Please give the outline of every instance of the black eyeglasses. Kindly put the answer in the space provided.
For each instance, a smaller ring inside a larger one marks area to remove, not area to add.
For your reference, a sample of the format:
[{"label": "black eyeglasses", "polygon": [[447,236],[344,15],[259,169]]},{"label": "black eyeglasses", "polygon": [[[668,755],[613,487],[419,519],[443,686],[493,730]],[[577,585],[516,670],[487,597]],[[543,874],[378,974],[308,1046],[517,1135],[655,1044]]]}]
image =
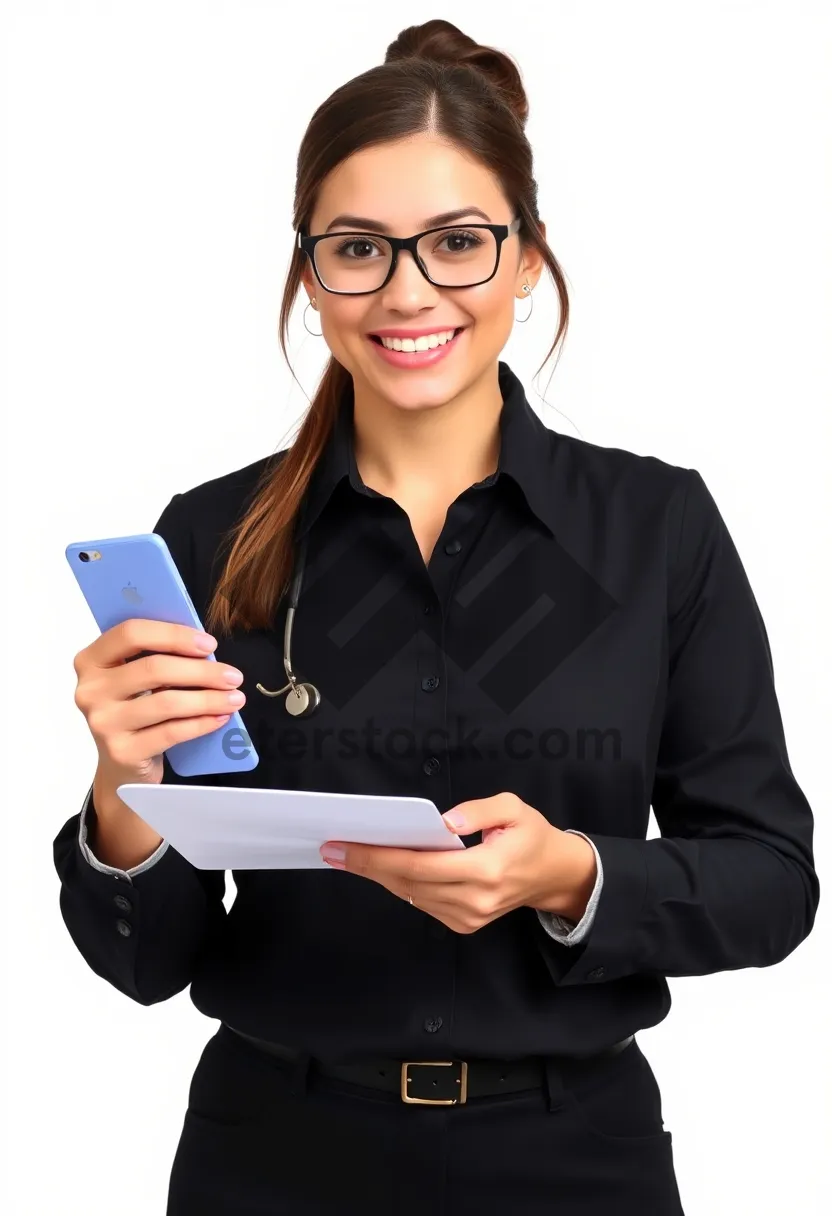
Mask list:
[{"label": "black eyeglasses", "polygon": [[[366,232],[342,232],[310,236],[302,226],[298,231],[297,244],[310,258],[316,278],[323,289],[334,294],[369,294],[381,289],[392,279],[401,250],[409,250],[424,277],[434,285],[447,288],[462,288],[482,284],[494,277],[498,268],[502,243],[519,230],[523,219],[519,215],[509,224],[479,224],[434,228],[407,238],[386,237]],[[366,251],[357,256],[349,251],[356,249]]]}]

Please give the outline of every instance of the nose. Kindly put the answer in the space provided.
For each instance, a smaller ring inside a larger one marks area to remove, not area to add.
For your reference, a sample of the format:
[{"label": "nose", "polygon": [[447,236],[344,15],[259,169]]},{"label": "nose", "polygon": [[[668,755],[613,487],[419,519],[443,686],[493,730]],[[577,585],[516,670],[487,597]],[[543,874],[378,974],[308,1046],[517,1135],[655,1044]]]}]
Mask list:
[{"label": "nose", "polygon": [[418,265],[414,256],[409,250],[402,250],[399,254],[397,264],[393,275],[381,293],[383,306],[391,311],[408,313],[434,305],[439,297],[439,289],[428,281]]}]

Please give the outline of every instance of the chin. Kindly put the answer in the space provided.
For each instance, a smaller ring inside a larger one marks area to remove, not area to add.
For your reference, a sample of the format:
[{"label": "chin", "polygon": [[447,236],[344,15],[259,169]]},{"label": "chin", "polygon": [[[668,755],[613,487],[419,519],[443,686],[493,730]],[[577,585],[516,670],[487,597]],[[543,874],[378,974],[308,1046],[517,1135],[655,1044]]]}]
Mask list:
[{"label": "chin", "polygon": [[459,378],[436,371],[432,373],[427,372],[392,378],[386,382],[382,379],[375,382],[376,391],[397,409],[408,412],[439,407],[451,400],[463,390],[464,384],[459,382]]}]

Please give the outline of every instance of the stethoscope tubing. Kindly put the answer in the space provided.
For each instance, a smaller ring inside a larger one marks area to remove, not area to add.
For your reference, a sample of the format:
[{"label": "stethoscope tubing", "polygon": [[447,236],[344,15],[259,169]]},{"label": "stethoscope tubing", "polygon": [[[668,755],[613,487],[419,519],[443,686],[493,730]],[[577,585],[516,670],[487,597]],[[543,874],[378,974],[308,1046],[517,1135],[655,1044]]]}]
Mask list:
[{"label": "stethoscope tubing", "polygon": [[296,717],[312,713],[320,703],[320,694],[317,688],[309,682],[299,683],[292,669],[291,658],[291,645],[293,626],[301,591],[306,562],[308,537],[304,535],[299,542],[290,592],[284,628],[283,663],[288,683],[278,690],[269,690],[259,683],[255,687],[266,697],[275,697],[287,692],[286,709],[291,716]]}]

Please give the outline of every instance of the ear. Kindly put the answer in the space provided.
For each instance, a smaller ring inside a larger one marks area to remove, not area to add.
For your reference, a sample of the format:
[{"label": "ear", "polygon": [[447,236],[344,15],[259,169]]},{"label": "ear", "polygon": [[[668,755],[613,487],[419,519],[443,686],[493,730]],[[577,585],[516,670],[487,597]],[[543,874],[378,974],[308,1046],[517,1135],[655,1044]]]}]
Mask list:
[{"label": "ear", "polygon": [[[536,287],[542,273],[545,262],[541,253],[533,246],[523,246],[520,266],[518,270],[517,287],[517,295],[521,294],[524,283],[528,282],[532,290]],[[545,240],[545,224],[542,222],[538,225]]]},{"label": "ear", "polygon": [[318,285],[307,258],[306,266],[302,272],[301,277],[301,285],[305,290],[309,301],[318,294]]}]

